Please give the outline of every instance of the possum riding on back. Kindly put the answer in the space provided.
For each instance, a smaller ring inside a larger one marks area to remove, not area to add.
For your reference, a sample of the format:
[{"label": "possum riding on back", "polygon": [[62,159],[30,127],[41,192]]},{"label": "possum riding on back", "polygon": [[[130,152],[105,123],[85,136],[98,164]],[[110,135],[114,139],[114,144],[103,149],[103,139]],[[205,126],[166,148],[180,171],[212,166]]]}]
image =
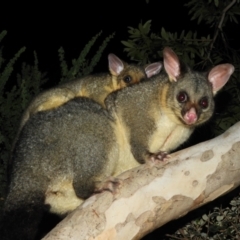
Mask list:
[{"label": "possum riding on back", "polygon": [[126,63],[113,54],[109,54],[108,57],[109,73],[106,73],[90,75],[65,83],[58,86],[45,91],[36,96],[25,111],[22,118],[20,126],[20,130],[29,118],[31,116],[36,113],[40,111],[44,111],[52,109],[60,106],[71,99],[75,97],[88,97],[98,102],[104,107],[104,101],[108,94],[115,91],[139,82],[145,78],[149,78],[154,75],[158,74],[161,70],[162,66],[162,62],[157,62],[149,64],[144,67]]},{"label": "possum riding on back", "polygon": [[108,178],[109,191],[111,188],[111,177],[117,175],[142,163],[160,160],[163,152],[173,150],[189,138],[195,127],[205,122],[213,115],[214,103],[213,97],[218,90],[222,88],[234,71],[234,67],[230,64],[221,64],[214,67],[207,73],[198,73],[181,64],[176,54],[169,48],[165,48],[163,52],[165,73],[152,77],[130,87],[111,93],[105,100],[106,109],[92,99],[80,97],[74,98],[56,109],[36,113],[27,121],[21,132],[13,153],[13,166],[9,191],[5,203],[1,232],[3,239],[22,239],[29,240],[34,238],[45,209],[58,214],[64,214],[73,210],[85,199],[92,195],[97,190],[102,190],[106,185],[106,178]]},{"label": "possum riding on back", "polygon": [[120,59],[112,53],[108,55],[108,61],[109,73],[105,73],[90,75],[77,79],[71,81],[60,85],[56,87],[49,89],[37,95],[31,102],[24,112],[20,122],[20,125],[13,144],[13,148],[21,130],[30,117],[37,112],[44,111],[56,108],[60,106],[70,100],[76,97],[88,97],[98,102],[104,107],[104,100],[110,93],[128,86],[138,83],[145,78],[149,78],[157,74],[161,71],[162,67],[162,63],[160,62],[151,63],[144,66],[140,66],[133,64],[129,64],[125,62]]}]

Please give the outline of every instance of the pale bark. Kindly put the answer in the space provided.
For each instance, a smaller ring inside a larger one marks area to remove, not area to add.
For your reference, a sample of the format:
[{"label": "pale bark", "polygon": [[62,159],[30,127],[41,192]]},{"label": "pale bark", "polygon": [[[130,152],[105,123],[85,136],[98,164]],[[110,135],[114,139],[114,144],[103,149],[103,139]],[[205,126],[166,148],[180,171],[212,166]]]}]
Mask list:
[{"label": "pale bark", "polygon": [[121,174],[119,178],[123,180],[122,185],[117,194],[106,192],[99,194],[93,196],[84,202],[81,206],[68,216],[43,239],[48,240],[52,239],[101,240],[117,240],[139,239],[148,233],[172,220],[180,217],[192,210],[236,188],[240,183],[240,121],[223,134],[216,138],[172,154],[171,160],[167,163],[150,166],[143,165]]}]

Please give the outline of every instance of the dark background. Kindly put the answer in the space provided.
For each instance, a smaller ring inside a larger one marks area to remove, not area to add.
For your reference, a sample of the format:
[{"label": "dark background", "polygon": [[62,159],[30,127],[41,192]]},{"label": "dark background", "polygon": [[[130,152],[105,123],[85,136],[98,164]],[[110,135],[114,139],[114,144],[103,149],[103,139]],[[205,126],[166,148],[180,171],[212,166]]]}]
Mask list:
[{"label": "dark background", "polygon": [[103,32],[101,37],[96,44],[97,48],[106,37],[115,32],[116,35],[104,52],[102,60],[94,71],[103,71],[107,70],[107,56],[110,52],[114,53],[122,59],[127,61],[127,54],[122,52],[124,47],[120,41],[128,39],[128,26],[137,27],[140,22],[144,23],[148,20],[152,19],[152,28],[153,32],[159,32],[163,26],[167,31],[180,32],[184,29],[191,29],[196,30],[195,23],[189,20],[188,12],[188,8],[183,6],[183,1],[170,0],[166,1],[152,0],[147,4],[145,0],[131,1],[127,0],[117,1],[97,1],[89,0],[87,1],[76,1],[75,5],[65,1],[63,5],[59,2],[55,5],[52,1],[47,4],[33,2],[29,4],[15,3],[10,2],[2,4],[2,11],[0,15],[0,30],[7,30],[8,34],[0,44],[5,47],[4,57],[10,59],[21,47],[26,46],[27,50],[21,58],[29,62],[33,62],[33,51],[36,50],[39,60],[40,66],[43,70],[51,73],[55,71],[55,68],[59,68],[58,49],[63,46],[66,56],[66,60],[70,60],[78,57],[82,49],[91,38],[102,30]]}]

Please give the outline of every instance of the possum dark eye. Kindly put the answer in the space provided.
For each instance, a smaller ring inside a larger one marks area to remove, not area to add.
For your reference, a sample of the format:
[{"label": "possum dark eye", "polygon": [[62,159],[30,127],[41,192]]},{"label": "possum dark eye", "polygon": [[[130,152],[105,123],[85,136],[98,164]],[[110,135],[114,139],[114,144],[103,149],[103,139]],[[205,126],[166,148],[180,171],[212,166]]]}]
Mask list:
[{"label": "possum dark eye", "polygon": [[125,76],[123,80],[124,80],[125,83],[130,83],[132,80],[131,76],[127,75],[128,76]]},{"label": "possum dark eye", "polygon": [[179,103],[183,103],[187,101],[188,100],[188,96],[186,92],[182,91],[183,92],[179,92],[177,96],[177,99]]},{"label": "possum dark eye", "polygon": [[200,99],[199,104],[203,109],[207,108],[209,104],[208,105],[208,100],[205,96],[204,98]]}]

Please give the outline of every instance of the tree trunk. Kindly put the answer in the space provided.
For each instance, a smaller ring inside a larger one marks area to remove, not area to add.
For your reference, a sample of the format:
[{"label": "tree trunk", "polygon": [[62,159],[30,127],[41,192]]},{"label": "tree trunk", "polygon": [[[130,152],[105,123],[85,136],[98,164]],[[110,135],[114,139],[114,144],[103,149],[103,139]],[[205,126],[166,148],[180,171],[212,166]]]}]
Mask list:
[{"label": "tree trunk", "polygon": [[171,155],[171,159],[165,163],[159,163],[152,166],[145,164],[121,174],[118,178],[122,179],[122,184],[117,193],[104,192],[93,196],[88,199],[80,206],[60,223],[44,238],[45,240],[62,239],[74,239],[78,240],[85,239],[87,240],[140,239],[148,233],[172,220],[180,217],[192,210],[199,207],[236,188],[240,183],[240,121],[223,134],[213,139],[175,153]]}]

